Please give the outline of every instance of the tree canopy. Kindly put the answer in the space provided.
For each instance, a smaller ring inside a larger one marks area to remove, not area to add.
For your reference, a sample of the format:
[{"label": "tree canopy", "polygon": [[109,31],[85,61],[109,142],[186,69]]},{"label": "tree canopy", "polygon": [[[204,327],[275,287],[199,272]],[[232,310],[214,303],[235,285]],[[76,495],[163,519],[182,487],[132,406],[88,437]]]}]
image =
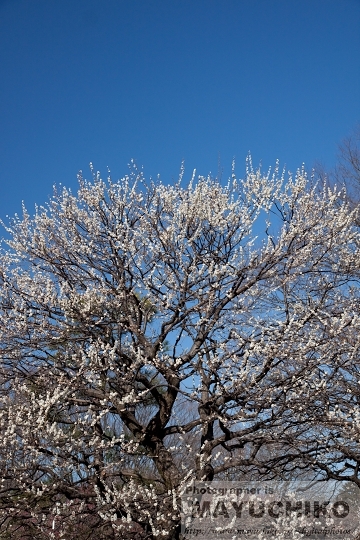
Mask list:
[{"label": "tree canopy", "polygon": [[97,173],[90,182],[80,177],[77,195],[64,187],[31,217],[26,210],[5,226],[7,233],[0,256],[0,473],[0,531],[11,538],[118,538],[179,539],[179,496],[187,483],[196,480],[307,477],[342,479],[360,484],[359,242],[358,211],[337,188],[313,186],[301,169],[294,176],[255,170],[249,165],[245,179],[238,180],[234,171],[227,185],[209,177],[194,177],[186,185],[182,173],[177,183],[147,182],[136,170],[118,182],[103,181]]}]

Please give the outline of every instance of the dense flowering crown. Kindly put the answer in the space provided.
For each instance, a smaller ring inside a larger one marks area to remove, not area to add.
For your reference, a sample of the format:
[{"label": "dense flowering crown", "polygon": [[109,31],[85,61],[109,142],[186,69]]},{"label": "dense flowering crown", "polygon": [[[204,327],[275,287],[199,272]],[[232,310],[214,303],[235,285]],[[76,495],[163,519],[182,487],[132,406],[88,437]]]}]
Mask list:
[{"label": "dense flowering crown", "polygon": [[2,243],[0,273],[1,400],[0,405],[0,520],[13,539],[32,532],[33,538],[84,538],[94,530],[97,538],[179,538],[179,495],[194,480],[261,478],[306,474],[359,480],[359,288],[359,232],[354,224],[357,214],[344,203],[342,192],[310,185],[303,170],[292,178],[253,170],[250,163],[245,180],[238,180],[234,173],[226,186],[211,178],[195,177],[184,187],[182,178],[175,185],[147,182],[135,173],[115,183],[95,175],[91,183],[80,178],[77,196],[64,188],[32,217],[26,211],[5,228],[10,238]]}]

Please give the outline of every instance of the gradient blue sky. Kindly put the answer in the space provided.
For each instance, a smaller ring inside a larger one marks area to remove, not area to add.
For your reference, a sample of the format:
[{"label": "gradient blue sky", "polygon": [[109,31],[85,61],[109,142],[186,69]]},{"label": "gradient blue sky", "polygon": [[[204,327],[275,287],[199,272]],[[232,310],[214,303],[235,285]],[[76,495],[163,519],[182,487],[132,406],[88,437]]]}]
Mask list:
[{"label": "gradient blue sky", "polygon": [[43,204],[52,193],[52,185],[60,183],[77,189],[76,174],[81,168],[89,178],[89,161],[106,176],[109,165],[114,180],[127,173],[129,160],[133,157],[148,177],[160,174],[165,183],[177,177],[181,163],[184,159],[187,178],[196,166],[198,174],[218,173],[219,164],[226,179],[235,155],[239,176],[243,175],[246,154],[250,149],[255,165],[261,160],[266,169],[278,159],[293,171],[304,162],[309,169],[319,160],[328,168],[335,163],[338,144],[360,120],[360,0],[0,0],[0,180],[1,184],[0,217],[20,211],[22,199],[32,214],[36,203]]}]

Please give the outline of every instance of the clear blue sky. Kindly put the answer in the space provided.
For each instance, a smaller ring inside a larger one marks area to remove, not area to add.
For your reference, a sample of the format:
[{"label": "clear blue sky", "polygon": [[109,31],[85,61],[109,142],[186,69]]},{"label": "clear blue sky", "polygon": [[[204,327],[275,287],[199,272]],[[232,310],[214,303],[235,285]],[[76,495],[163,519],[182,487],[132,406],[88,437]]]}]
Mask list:
[{"label": "clear blue sky", "polygon": [[309,169],[319,160],[330,168],[335,162],[337,145],[360,120],[360,0],[21,0],[0,0],[0,180],[1,184],[0,217],[19,211],[22,199],[32,214],[35,202],[43,204],[51,193],[54,182],[77,188],[76,174],[81,168],[89,178],[89,161],[106,176],[106,166],[110,167],[114,180],[127,173],[129,159],[134,158],[148,176],[160,174],[165,182],[176,178],[183,158],[188,178],[195,166],[200,174],[217,173],[219,159],[226,178],[230,171],[232,157],[236,157],[238,174],[243,174],[246,154],[250,149],[255,165],[261,160],[266,169],[278,159],[292,171],[304,162]]}]

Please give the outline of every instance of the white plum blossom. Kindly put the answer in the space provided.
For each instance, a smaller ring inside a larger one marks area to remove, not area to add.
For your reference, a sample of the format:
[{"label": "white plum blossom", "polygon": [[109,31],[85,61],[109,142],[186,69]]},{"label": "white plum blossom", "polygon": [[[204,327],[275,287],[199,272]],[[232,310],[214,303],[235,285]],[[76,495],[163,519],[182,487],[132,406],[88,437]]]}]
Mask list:
[{"label": "white plum blossom", "polygon": [[0,431],[0,534],[35,538],[179,540],[180,496],[190,481],[231,478],[295,478],[302,474],[349,480],[360,485],[360,362],[359,228],[357,210],[346,204],[342,191],[310,184],[303,169],[293,176],[254,170],[250,160],[244,181],[233,176],[225,186],[210,177],[194,177],[184,186],[184,170],[175,185],[147,181],[136,171],[117,182],[103,181],[97,172],[90,182],[80,177],[78,194],[62,188],[32,218],[26,210],[7,225],[0,255]]}]

